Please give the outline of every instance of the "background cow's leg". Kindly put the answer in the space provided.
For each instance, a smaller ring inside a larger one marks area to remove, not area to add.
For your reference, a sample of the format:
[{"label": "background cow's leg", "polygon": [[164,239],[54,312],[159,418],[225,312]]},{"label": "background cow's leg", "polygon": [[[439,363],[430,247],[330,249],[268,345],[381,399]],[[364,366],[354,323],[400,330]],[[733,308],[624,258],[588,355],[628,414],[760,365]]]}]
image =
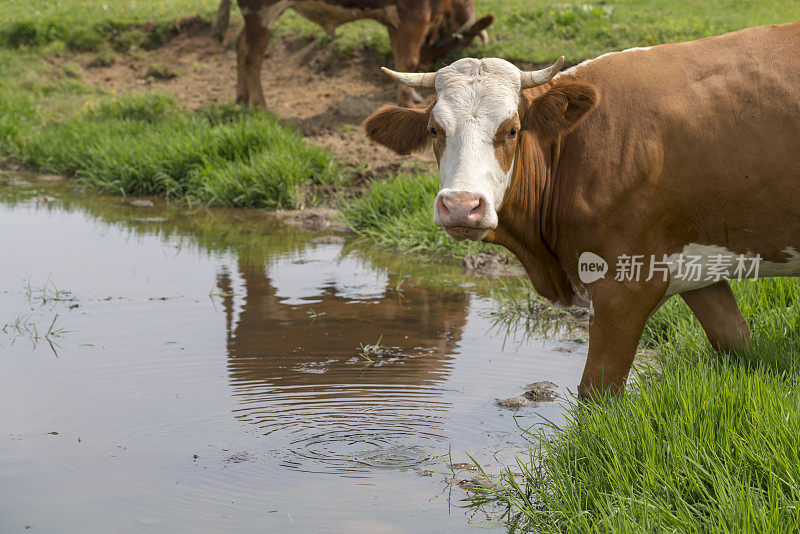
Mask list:
[{"label": "background cow's leg", "polygon": [[710,286],[680,294],[683,299],[698,319],[714,349],[727,352],[731,352],[747,350],[751,334],[746,322],[741,313],[734,295],[728,282],[723,280]]},{"label": "background cow's leg", "polygon": [[[427,18],[411,18],[405,17],[397,28],[389,28],[389,35],[394,58],[395,70],[402,72],[415,72],[419,69],[421,49],[429,22]],[[423,98],[411,87],[399,85],[398,100],[401,106],[414,107],[414,103],[422,102]]]},{"label": "background cow's leg", "polygon": [[249,101],[248,91],[244,65],[248,46],[244,26],[240,32],[237,41],[237,90],[236,103],[247,104]]},{"label": "background cow's leg", "polygon": [[254,107],[266,107],[260,78],[263,59],[270,38],[272,27],[279,16],[290,4],[285,0],[281,0],[265,6],[257,11],[243,10],[243,15],[245,23],[237,45],[237,67],[238,71],[237,102]]},{"label": "background cow's leg", "polygon": [[636,290],[611,282],[601,289],[596,288],[592,293],[592,305],[594,314],[590,322],[590,333],[588,357],[578,391],[580,397],[586,399],[598,395],[618,395],[624,393],[625,384],[645,325],[649,317],[666,293],[666,285],[656,285],[644,286]]},{"label": "background cow's leg", "polygon": [[212,28],[212,34],[218,41],[222,42],[229,24],[231,4],[231,0],[221,0],[217,12]]}]

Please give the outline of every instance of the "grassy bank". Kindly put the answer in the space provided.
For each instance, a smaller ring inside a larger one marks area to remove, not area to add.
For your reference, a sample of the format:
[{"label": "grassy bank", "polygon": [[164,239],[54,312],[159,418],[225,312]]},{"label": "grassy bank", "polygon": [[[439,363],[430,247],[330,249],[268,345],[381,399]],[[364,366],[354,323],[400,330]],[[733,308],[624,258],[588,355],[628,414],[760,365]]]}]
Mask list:
[{"label": "grassy bank", "polygon": [[[797,364],[800,359],[800,282],[791,278],[734,284],[736,293],[754,336],[751,352],[725,358],[712,351],[692,314],[680,300],[673,300],[653,317],[642,341],[663,355],[662,375],[624,398],[584,407],[573,407],[563,428],[531,429],[532,455],[504,475],[502,492],[489,492],[477,497],[506,505],[507,520],[522,530],[560,532],[793,532],[800,519],[800,395]],[[521,469],[523,477],[511,475]]]},{"label": "grassy bank", "polygon": [[157,195],[184,201],[226,206],[273,208],[295,208],[315,201],[314,186],[339,185],[344,178],[328,153],[307,144],[299,134],[268,113],[242,110],[230,105],[210,107],[191,113],[181,111],[173,97],[152,93],[117,97],[82,85],[59,73],[30,53],[16,53],[0,49],[0,75],[5,82],[0,91],[0,152],[41,171],[70,175],[98,190],[120,194]]}]

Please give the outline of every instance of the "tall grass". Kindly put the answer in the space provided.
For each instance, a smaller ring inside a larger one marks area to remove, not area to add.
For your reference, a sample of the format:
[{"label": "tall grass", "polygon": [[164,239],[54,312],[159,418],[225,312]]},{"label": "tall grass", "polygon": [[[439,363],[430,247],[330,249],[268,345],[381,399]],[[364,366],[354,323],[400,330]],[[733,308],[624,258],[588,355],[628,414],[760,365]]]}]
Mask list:
[{"label": "tall grass", "polygon": [[[793,278],[736,283],[734,288],[753,333],[753,349],[746,354],[726,357],[713,352],[689,310],[680,301],[671,302],[653,318],[643,341],[658,350],[662,359],[661,377],[647,382],[624,398],[571,407],[564,426],[532,429],[529,435],[533,443],[531,456],[504,474],[502,491],[488,491],[476,498],[478,503],[486,499],[506,504],[507,519],[522,530],[554,532],[795,532],[800,521],[800,394],[796,364],[800,359],[798,331],[800,282]],[[513,476],[521,469],[523,476]]]},{"label": "tall grass", "polygon": [[[780,372],[793,371],[800,360],[800,284],[796,278],[774,278],[755,281],[735,281],[731,283],[741,310],[753,334],[751,349],[747,354],[737,355],[742,363],[756,366],[761,364]],[[681,353],[690,353],[706,344],[705,336],[697,320],[680,298],[675,297],[650,319],[643,335],[643,344],[649,347]]]}]

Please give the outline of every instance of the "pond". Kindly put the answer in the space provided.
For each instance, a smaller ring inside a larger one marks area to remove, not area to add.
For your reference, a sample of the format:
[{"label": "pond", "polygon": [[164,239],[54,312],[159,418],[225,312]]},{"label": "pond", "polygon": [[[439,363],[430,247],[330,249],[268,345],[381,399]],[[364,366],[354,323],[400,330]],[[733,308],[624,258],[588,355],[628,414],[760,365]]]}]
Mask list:
[{"label": "pond", "polygon": [[156,201],[153,207],[133,207],[125,199],[94,196],[68,185],[29,181],[0,186],[0,406],[0,522],[4,531],[31,527],[44,532],[338,532],[346,533],[463,532],[473,526],[504,533],[501,525],[463,507],[464,491],[447,481],[451,475],[445,461],[469,462],[468,454],[490,468],[510,463],[527,448],[520,430],[546,419],[561,422],[565,401],[528,405],[516,412],[496,405],[496,399],[519,395],[528,382],[553,381],[563,397],[578,383],[585,359],[585,346],[571,336],[551,340],[511,333],[489,315],[497,305],[488,295],[485,282],[464,277],[459,266],[399,253],[381,253],[301,232],[260,211],[188,208]]}]

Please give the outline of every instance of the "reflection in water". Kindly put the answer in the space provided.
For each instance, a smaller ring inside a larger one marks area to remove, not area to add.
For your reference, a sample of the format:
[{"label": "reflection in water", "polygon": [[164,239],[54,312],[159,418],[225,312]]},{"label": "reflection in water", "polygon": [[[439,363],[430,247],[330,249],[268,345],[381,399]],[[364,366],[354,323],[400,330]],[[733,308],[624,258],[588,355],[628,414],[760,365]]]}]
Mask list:
[{"label": "reflection in water", "polygon": [[[451,356],[463,330],[467,315],[466,296],[462,291],[436,292],[412,286],[400,291],[393,290],[387,275],[352,255],[341,255],[342,245],[322,245],[275,261],[268,269],[262,262],[239,261],[236,275],[223,270],[218,277],[228,325],[229,375],[240,404],[236,416],[253,423],[292,454],[283,464],[305,470],[325,470],[342,473],[365,471],[371,466],[414,466],[429,459],[437,441],[444,442],[440,421],[450,404],[441,399],[439,390],[450,369]],[[369,363],[358,355],[359,344],[375,343],[379,337],[381,345],[391,347],[392,361]]]}]

